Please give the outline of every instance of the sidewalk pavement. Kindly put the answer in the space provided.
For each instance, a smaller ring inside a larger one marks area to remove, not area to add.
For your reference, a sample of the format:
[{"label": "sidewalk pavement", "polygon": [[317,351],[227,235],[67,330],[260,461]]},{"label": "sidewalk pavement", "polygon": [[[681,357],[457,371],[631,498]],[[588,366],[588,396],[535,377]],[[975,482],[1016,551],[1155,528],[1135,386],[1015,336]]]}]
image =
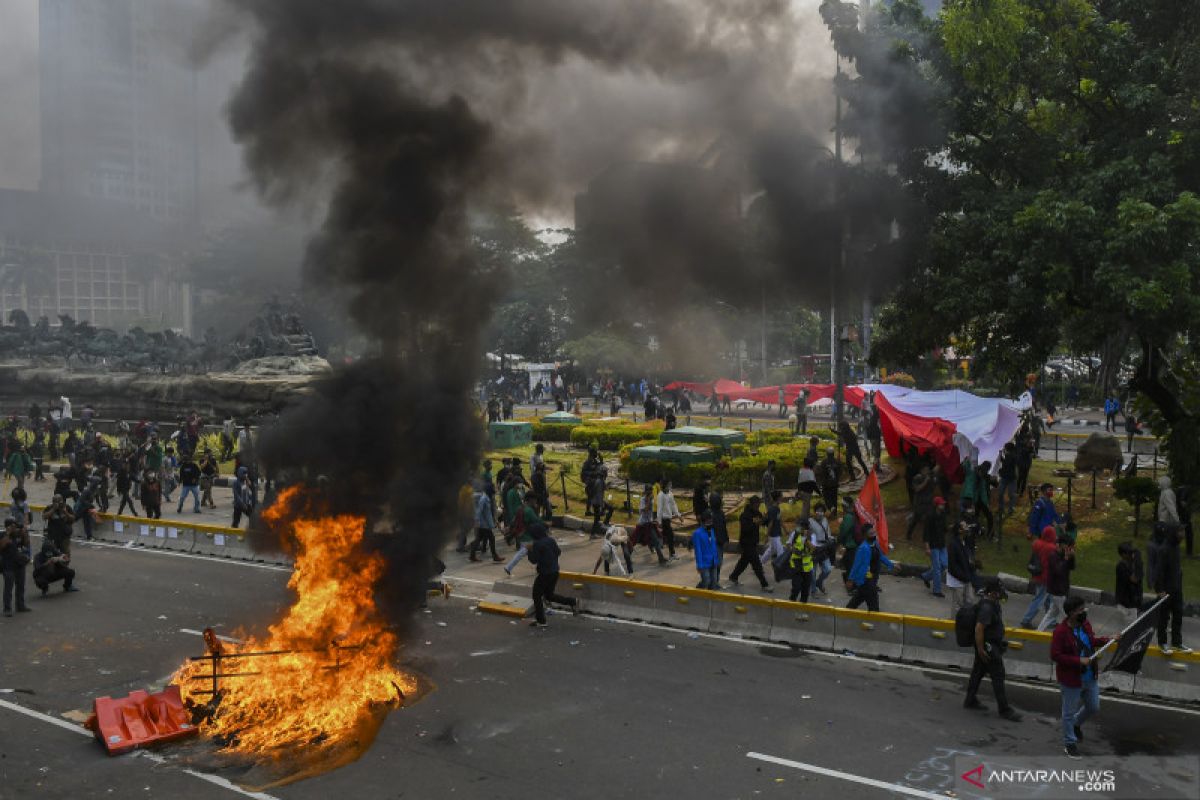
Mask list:
[{"label": "sidewalk pavement", "polygon": [[[885,574],[880,581],[880,611],[946,619],[952,618],[948,598],[935,598],[919,578]],[[448,546],[442,557],[447,566],[447,580],[452,586],[456,578],[474,581],[522,583],[532,587],[535,574],[533,565],[524,559],[515,567],[511,579],[502,568],[516,550],[505,544],[498,533],[498,553],[505,561],[493,563],[488,552],[479,563],[469,562],[467,554],[456,553],[453,546]],[[692,553],[678,544],[682,539],[689,537],[693,528],[682,528],[677,534],[677,559],[660,568],[653,552],[638,546],[633,555],[634,579],[677,586],[695,587],[699,582]],[[601,540],[589,540],[588,532],[554,528],[550,531],[561,547],[560,569],[565,572],[591,573],[599,556]],[[721,591],[736,594],[787,600],[790,590],[790,579],[775,585],[770,565],[763,569],[774,593],[763,593],[752,570],[748,569],[740,576],[739,585],[729,584],[728,577],[738,560],[738,554],[726,552],[721,570]],[[1089,605],[1089,618],[1098,634],[1111,634],[1123,630],[1124,620],[1115,606]],[[844,607],[850,598],[842,582],[842,571],[835,567],[826,581],[827,596],[812,594],[809,603]],[[1003,608],[1006,625],[1016,628],[1032,599],[1032,595],[1013,592]],[[1200,647],[1200,619],[1184,617],[1184,643]]]},{"label": "sidewalk pavement", "polygon": [[[172,491],[170,503],[164,498],[162,505],[162,520],[184,523],[228,526],[232,523],[233,505],[231,488],[215,486],[212,493],[216,508],[202,508],[200,513],[193,513],[194,501],[190,497],[181,514],[176,510],[180,497],[180,487]],[[45,467],[46,481],[35,482],[30,475],[24,483],[30,505],[46,505],[50,503],[55,483],[53,475],[60,465],[47,463]],[[131,495],[136,503],[138,514],[132,514],[126,508],[125,515],[144,516],[144,509],[135,488]],[[9,502],[15,482],[9,479],[0,501]],[[114,497],[110,501],[109,513],[116,513],[121,500],[113,488]],[[82,528],[77,524],[76,534],[82,536]],[[37,523],[38,515],[35,511],[35,524],[40,529]],[[244,521],[241,527],[245,528]]]}]

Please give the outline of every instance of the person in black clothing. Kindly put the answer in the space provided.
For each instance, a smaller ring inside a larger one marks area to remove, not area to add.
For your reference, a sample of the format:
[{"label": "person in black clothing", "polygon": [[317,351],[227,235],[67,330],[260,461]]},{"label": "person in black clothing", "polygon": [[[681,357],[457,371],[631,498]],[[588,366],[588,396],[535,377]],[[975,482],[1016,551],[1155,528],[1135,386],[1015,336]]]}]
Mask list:
[{"label": "person in black clothing", "polygon": [[864,461],[856,434],[848,422],[843,419],[838,425],[838,435],[845,451],[846,466],[852,481],[858,479],[854,472],[854,461],[856,460],[861,468],[864,477],[870,472]]},{"label": "person in black clothing", "polygon": [[539,461],[534,468],[531,477],[531,489],[535,496],[535,509],[542,518],[547,519],[551,518],[553,511],[548,488],[546,474],[546,466],[544,461]]},{"label": "person in black clothing", "polygon": [[[705,509],[712,515],[713,525],[717,545],[718,579],[723,561],[725,550],[729,540],[726,515],[723,506],[723,498],[721,493],[714,489],[707,497]],[[709,486],[706,480],[703,485]]]},{"label": "person in black clothing", "polygon": [[881,445],[882,433],[879,412],[877,408],[872,408],[866,424],[866,436],[869,446],[872,461],[877,469],[880,465],[881,461]]},{"label": "person in black clothing", "polygon": [[76,572],[69,566],[70,556],[64,553],[55,546],[52,540],[47,537],[43,541],[41,550],[34,558],[33,580],[35,584],[41,591],[43,596],[48,593],[50,585],[61,580],[64,584],[63,591],[70,592],[79,591],[73,584]]},{"label": "person in black clothing", "polygon": [[177,513],[181,513],[186,499],[189,494],[193,497],[194,503],[193,513],[201,513],[199,485],[201,478],[201,470],[190,455],[183,455],[183,462],[179,470],[179,477],[181,488],[177,509]]},{"label": "person in black clothing", "polygon": [[1140,610],[1143,600],[1143,566],[1140,554],[1129,541],[1118,544],[1118,553],[1119,559],[1116,565],[1115,599],[1127,622],[1135,620]]},{"label": "person in black clothing", "polygon": [[574,614],[578,612],[578,602],[576,598],[562,596],[555,593],[556,586],[559,576],[559,561],[560,549],[557,543],[548,533],[545,525],[535,524],[529,532],[533,540],[526,545],[529,552],[529,560],[536,566],[537,574],[531,591],[535,610],[535,621],[530,623],[532,627],[543,628],[547,627],[545,605],[547,601],[569,606]]},{"label": "person in black clothing", "polygon": [[133,484],[133,480],[127,465],[121,464],[115,477],[117,491],[121,499],[117,514],[119,515],[123,514],[127,505],[133,515],[138,516],[139,512],[130,494]]},{"label": "person in black clothing", "polygon": [[1128,413],[1125,418],[1125,429],[1127,436],[1127,453],[1132,453],[1132,449],[1135,437],[1139,431],[1139,423],[1136,417],[1133,413]]},{"label": "person in black clothing", "polygon": [[1007,644],[1004,638],[1004,626],[1000,603],[1007,595],[999,579],[993,579],[984,588],[982,597],[977,605],[976,621],[974,629],[974,659],[963,708],[978,710],[988,710],[976,697],[984,675],[990,677],[1001,717],[1016,722],[1022,717],[1008,702],[1005,689],[1005,673],[1003,657]]},{"label": "person in black clothing", "polygon": [[1026,436],[1021,436],[1017,439],[1015,452],[1017,476],[1017,493],[1023,496],[1026,492],[1028,481],[1028,476],[1031,469],[1034,456],[1034,451],[1030,439]]},{"label": "person in black clothing", "polygon": [[946,592],[950,602],[950,618],[954,619],[959,609],[967,605],[976,579],[976,573],[974,556],[965,538],[965,527],[960,523],[952,526],[947,553],[947,569]]},{"label": "person in black clothing", "polygon": [[701,519],[704,512],[709,510],[709,485],[708,481],[702,479],[697,484],[693,491],[693,512],[698,522]]},{"label": "person in black clothing", "polygon": [[0,571],[3,575],[3,612],[5,616],[12,616],[14,593],[17,612],[26,612],[30,611],[25,602],[25,571],[30,559],[29,554],[30,543],[26,526],[11,517],[4,521],[4,529],[0,536]]},{"label": "person in black clothing", "polygon": [[998,469],[999,486],[997,511],[1002,515],[1014,513],[1015,509],[1018,486],[1017,477],[1017,448],[1013,442],[1007,442],[1001,454]]},{"label": "person in black clothing", "polygon": [[[1167,596],[1158,614],[1157,642],[1164,655],[1176,651],[1187,653],[1192,650],[1182,644],[1182,614],[1184,605],[1182,571],[1179,546],[1183,531],[1182,526],[1159,523],[1155,527],[1155,540],[1151,546],[1151,587],[1159,598]],[[1170,622],[1171,642],[1167,644],[1168,619]]]},{"label": "person in black clothing", "polygon": [[[588,488],[588,504],[593,514],[593,524],[590,535],[591,539],[601,538],[611,522],[615,510],[613,505],[607,501],[607,468],[602,465],[594,473]],[[603,523],[600,522],[603,515]]]},{"label": "person in black clothing", "polygon": [[729,577],[729,582],[736,585],[740,576],[748,565],[752,568],[764,592],[771,593],[772,589],[767,582],[758,553],[760,530],[763,520],[760,508],[760,499],[755,495],[748,499],[739,519],[740,530],[739,537],[740,557]]}]

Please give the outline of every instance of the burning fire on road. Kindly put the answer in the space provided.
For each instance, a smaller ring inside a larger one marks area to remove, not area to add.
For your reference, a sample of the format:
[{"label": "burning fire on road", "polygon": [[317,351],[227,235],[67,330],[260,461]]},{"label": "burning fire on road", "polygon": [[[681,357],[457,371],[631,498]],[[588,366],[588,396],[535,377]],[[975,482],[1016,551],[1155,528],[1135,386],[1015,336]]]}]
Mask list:
[{"label": "burning fire on road", "polygon": [[384,572],[383,557],[363,548],[365,518],[351,515],[321,516],[302,489],[286,489],[262,517],[270,525],[288,527],[296,566],[288,585],[297,595],[288,612],[261,637],[250,637],[238,644],[226,644],[207,631],[208,654],[191,659],[172,676],[203,735],[210,737],[224,752],[256,762],[302,762],[329,769],[355,759],[368,748],[388,711],[415,699],[422,688],[421,679],[394,666],[399,641],[374,604],[375,585]]}]

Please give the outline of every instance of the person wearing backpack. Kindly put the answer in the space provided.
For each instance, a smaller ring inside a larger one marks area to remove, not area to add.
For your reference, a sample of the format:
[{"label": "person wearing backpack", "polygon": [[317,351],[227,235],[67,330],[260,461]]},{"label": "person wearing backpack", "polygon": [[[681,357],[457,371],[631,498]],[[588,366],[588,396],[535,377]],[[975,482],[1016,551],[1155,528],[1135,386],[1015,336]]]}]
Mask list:
[{"label": "person wearing backpack", "polygon": [[1004,625],[1000,603],[1007,595],[999,578],[994,578],[985,585],[981,598],[975,606],[975,617],[973,642],[974,658],[963,707],[967,709],[986,711],[988,707],[976,698],[984,675],[991,679],[1000,717],[1015,722],[1020,721],[1022,717],[1008,702],[1005,687],[1005,672],[1003,657],[1007,644],[1004,638]]},{"label": "person wearing backpack", "polygon": [[1040,539],[1033,542],[1029,561],[1027,566],[1031,579],[1035,585],[1035,594],[1020,623],[1021,628],[1034,629],[1033,618],[1039,613],[1050,609],[1050,600],[1046,585],[1048,571],[1047,564],[1050,554],[1055,551],[1057,535],[1054,527],[1048,526],[1043,529]]}]

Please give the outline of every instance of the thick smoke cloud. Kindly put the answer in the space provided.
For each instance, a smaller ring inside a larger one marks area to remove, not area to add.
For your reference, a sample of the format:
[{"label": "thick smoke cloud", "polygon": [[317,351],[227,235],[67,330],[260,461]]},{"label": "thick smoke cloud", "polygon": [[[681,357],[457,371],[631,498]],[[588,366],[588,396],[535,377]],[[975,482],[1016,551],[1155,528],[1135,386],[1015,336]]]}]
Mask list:
[{"label": "thick smoke cloud", "polygon": [[[314,285],[350,294],[350,315],[379,342],[379,356],[339,371],[261,443],[265,463],[312,482],[324,475],[331,507],[393,520],[396,534],[377,538],[391,565],[383,599],[398,613],[411,608],[442,542],[457,528],[458,488],[469,479],[481,444],[469,400],[479,358],[480,335],[502,276],[487,273],[471,254],[468,220],[473,212],[509,202],[525,208],[561,205],[564,193],[610,164],[669,154],[700,154],[715,141],[737,204],[743,165],[783,118],[799,122],[784,137],[816,157],[805,129],[822,130],[829,119],[815,101],[798,117],[784,117],[809,97],[828,96],[827,53],[804,52],[821,23],[811,15],[802,23],[786,0],[710,0],[704,3],[571,0],[483,0],[448,3],[381,0],[226,0],[232,15],[212,29],[252,30],[248,72],[229,105],[230,122],[256,189],[270,204],[281,207],[324,199],[324,221],[308,247],[304,275]],[[654,268],[654,289],[685,283],[719,293],[741,283],[739,255],[709,227],[708,197],[682,204],[677,191],[664,190],[646,197],[647,234],[628,243],[624,276],[596,298],[598,307],[619,308],[646,269]],[[753,281],[801,282],[789,266]],[[809,56],[822,61],[820,73],[803,68]],[[627,91],[632,107],[619,105]]]}]

